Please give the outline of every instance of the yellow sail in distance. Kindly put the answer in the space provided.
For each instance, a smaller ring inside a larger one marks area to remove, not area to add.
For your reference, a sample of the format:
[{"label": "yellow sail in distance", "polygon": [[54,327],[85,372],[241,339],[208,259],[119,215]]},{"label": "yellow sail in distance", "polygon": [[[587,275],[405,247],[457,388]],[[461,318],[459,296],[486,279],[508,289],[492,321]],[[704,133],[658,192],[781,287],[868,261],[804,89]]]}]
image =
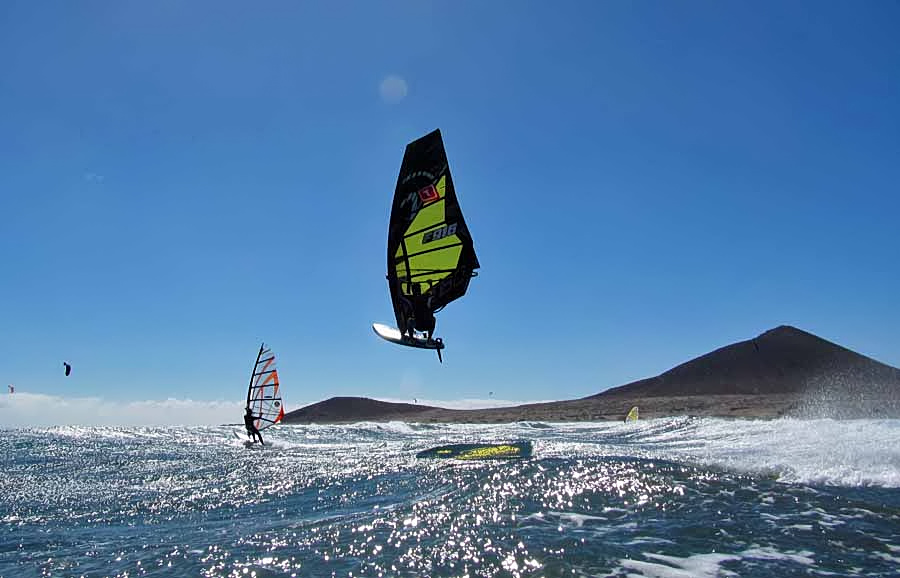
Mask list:
[{"label": "yellow sail in distance", "polygon": [[637,421],[639,416],[639,411],[638,406],[635,406],[630,409],[624,421],[626,422]]}]

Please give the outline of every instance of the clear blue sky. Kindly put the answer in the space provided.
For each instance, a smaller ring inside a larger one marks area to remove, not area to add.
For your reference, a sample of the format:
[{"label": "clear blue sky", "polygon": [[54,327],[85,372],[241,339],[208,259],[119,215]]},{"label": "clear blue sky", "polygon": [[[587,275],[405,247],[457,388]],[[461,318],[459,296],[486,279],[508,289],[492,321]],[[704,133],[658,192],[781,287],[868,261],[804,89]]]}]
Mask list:
[{"label": "clear blue sky", "polygon": [[[0,380],[24,391],[125,401],[150,399],[239,400],[261,339],[277,351],[289,408],[335,395],[430,399],[495,398],[518,400],[577,398],[660,372],[695,356],[786,322],[900,367],[900,184],[900,6],[895,2],[673,2],[415,1],[395,2],[0,2]],[[432,353],[392,346],[373,335],[371,322],[394,322],[385,279],[387,224],[395,181],[406,142],[441,127],[458,193],[483,268],[465,297],[438,314],[438,332],[447,344],[443,366]],[[385,97],[379,89],[387,77],[402,78],[407,90]],[[62,379],[62,360],[73,362],[73,376]]]}]

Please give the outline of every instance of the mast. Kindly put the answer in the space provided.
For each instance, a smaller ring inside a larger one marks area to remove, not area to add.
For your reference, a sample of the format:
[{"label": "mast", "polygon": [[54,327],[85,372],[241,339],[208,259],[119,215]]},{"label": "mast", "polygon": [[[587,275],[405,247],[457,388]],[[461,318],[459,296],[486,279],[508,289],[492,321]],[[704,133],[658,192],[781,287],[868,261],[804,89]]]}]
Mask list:
[{"label": "mast", "polygon": [[264,350],[264,341],[260,347],[257,358],[252,369],[247,392],[246,407],[250,408],[251,394],[253,387],[254,379],[256,376],[256,370],[259,364],[260,359],[262,354]]}]

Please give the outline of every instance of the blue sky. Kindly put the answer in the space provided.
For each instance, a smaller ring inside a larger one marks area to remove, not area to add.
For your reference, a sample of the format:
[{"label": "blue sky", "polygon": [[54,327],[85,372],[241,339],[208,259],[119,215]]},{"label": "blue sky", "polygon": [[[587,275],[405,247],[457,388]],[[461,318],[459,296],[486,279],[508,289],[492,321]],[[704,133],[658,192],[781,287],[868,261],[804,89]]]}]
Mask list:
[{"label": "blue sky", "polygon": [[[362,395],[380,398],[537,400],[579,397],[658,373],[695,356],[786,322],[900,367],[898,236],[900,164],[900,6],[887,2],[415,2],[403,2],[77,2],[5,2],[0,5],[0,245],[0,379],[35,395],[96,397],[113,403],[166,399],[239,400],[261,339],[278,353],[288,409],[335,395]],[[467,295],[438,314],[438,332],[447,344],[443,366],[433,354],[390,345],[374,336],[370,323],[394,321],[384,277],[387,224],[393,190],[405,144],[439,126],[443,134],[457,190],[482,266]],[[73,362],[73,376],[62,378],[62,360]]]}]

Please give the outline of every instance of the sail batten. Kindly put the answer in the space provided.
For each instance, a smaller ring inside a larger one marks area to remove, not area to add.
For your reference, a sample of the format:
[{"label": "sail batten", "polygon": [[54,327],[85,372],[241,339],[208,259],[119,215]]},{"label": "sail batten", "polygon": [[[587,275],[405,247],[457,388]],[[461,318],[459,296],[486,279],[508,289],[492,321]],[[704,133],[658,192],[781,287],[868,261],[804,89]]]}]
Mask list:
[{"label": "sail batten", "polygon": [[[460,240],[459,242],[455,242],[415,252],[408,252],[406,255],[407,258],[411,258],[420,256],[429,253],[455,247],[462,247],[463,244]],[[455,270],[452,268],[446,270],[450,271]],[[438,270],[436,269],[427,269],[430,270]]]}]

